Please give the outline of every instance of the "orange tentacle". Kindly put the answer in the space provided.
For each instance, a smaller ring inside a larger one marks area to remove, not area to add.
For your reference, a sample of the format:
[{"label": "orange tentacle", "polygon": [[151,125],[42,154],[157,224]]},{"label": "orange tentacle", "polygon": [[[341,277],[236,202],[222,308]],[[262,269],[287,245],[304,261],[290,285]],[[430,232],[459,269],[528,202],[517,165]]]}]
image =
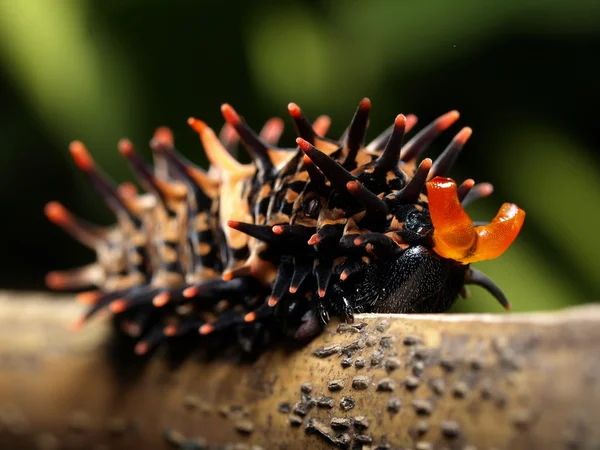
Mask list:
[{"label": "orange tentacle", "polygon": [[478,235],[475,253],[477,257],[477,261],[493,259],[499,257],[512,243],[516,238],[523,224],[525,217],[525,212],[514,204],[504,203],[495,218],[488,225],[476,227],[475,231]]},{"label": "orange tentacle", "polygon": [[433,235],[434,251],[442,257],[455,260],[464,264],[496,258],[508,249],[517,236],[524,222],[525,212],[516,205],[507,203],[503,204],[495,218],[489,224],[484,226],[474,227],[471,219],[463,209],[458,197],[456,182],[447,178],[437,177],[427,183],[430,214],[434,229]]},{"label": "orange tentacle", "polygon": [[427,188],[430,214],[434,228],[433,238],[434,242],[434,250],[442,257],[460,261],[471,252],[475,245],[477,237],[474,226],[470,218],[463,209],[458,199],[456,182],[447,178],[437,177],[427,183]]}]

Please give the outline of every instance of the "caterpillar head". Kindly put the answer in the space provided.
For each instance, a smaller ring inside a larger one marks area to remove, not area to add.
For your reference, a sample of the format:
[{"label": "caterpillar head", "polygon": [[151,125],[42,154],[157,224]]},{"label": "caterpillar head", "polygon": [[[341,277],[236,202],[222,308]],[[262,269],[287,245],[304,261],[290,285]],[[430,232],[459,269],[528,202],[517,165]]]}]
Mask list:
[{"label": "caterpillar head", "polygon": [[[370,264],[361,280],[351,287],[356,290],[358,304],[365,304],[364,310],[383,312],[441,312],[450,308],[466,284],[478,284],[488,289],[506,309],[511,307],[502,292],[482,273],[470,267],[470,263],[497,258],[511,245],[523,224],[525,212],[513,204],[503,204],[496,217],[489,223],[476,226],[463,209],[456,183],[448,178],[436,177],[426,183],[429,205],[402,205],[394,217],[403,224],[399,234],[402,241],[399,248],[391,252],[391,258],[376,260]],[[485,186],[481,193],[474,192],[474,196],[484,194],[488,191]]]}]

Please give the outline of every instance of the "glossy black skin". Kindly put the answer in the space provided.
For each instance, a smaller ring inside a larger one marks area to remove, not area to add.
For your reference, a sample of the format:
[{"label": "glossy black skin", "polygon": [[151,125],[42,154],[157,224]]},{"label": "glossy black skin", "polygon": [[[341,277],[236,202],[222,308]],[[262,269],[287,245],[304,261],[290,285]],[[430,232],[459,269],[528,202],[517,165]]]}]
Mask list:
[{"label": "glossy black skin", "polygon": [[309,306],[304,302],[294,303],[291,309],[286,309],[287,315],[280,310],[279,319],[284,333],[298,340],[307,340],[319,334],[328,320],[330,315],[342,317],[351,322],[355,313],[442,313],[450,309],[458,297],[463,287],[468,266],[460,264],[452,260],[442,258],[430,249],[422,245],[416,245],[399,254],[396,258],[377,264],[371,264],[353,280],[333,283],[331,295],[319,302],[314,302]]},{"label": "glossy black skin", "polygon": [[356,312],[361,311],[377,313],[436,313],[448,311],[457,298],[464,284],[465,276],[468,266],[460,264],[454,261],[442,258],[426,247],[419,245],[407,249],[399,257],[388,264],[378,265],[373,264],[368,267],[359,283],[354,286],[354,301]]},{"label": "glossy black skin", "polygon": [[451,308],[463,287],[468,266],[441,257],[432,250],[433,243],[432,239],[433,227],[426,203],[420,202],[420,210],[411,204],[400,205],[392,211],[397,219],[404,224],[401,234],[403,241],[410,245],[405,251],[398,250],[396,254],[385,260],[379,260],[367,266],[361,277],[352,288],[351,295],[355,312],[388,313],[441,313]]}]

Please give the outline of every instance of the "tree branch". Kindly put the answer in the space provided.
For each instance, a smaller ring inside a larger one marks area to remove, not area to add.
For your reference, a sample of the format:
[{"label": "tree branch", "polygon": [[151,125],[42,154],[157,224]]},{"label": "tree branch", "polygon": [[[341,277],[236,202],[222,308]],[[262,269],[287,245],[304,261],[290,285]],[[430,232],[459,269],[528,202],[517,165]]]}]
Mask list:
[{"label": "tree branch", "polygon": [[346,448],[475,449],[591,449],[600,446],[600,360],[600,306],[579,307],[554,313],[499,315],[361,315],[352,325],[332,323],[319,338],[297,351],[281,348],[263,354],[254,364],[239,364],[226,355],[207,361],[191,357],[175,368],[165,356],[156,355],[141,365],[139,358],[115,344],[106,322],[97,321],[79,333],[70,333],[67,326],[81,311],[71,297],[4,292],[0,294],[0,449],[112,449],[217,448],[312,449]]}]

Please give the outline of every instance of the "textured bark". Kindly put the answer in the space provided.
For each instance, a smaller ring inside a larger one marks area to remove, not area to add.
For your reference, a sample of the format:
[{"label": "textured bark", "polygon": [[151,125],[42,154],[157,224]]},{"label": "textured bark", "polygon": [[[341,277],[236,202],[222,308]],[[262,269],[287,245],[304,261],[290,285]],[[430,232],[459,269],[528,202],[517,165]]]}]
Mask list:
[{"label": "textured bark", "polygon": [[600,306],[581,307],[554,313],[500,315],[362,315],[351,325],[332,323],[319,339],[297,350],[279,348],[265,353],[253,364],[236,363],[229,355],[208,361],[189,357],[174,369],[162,355],[155,355],[143,364],[127,350],[115,348],[106,322],[96,321],[79,333],[68,332],[68,324],[82,311],[70,297],[8,293],[0,295],[0,449],[160,449],[243,448],[286,449],[370,448],[417,449],[600,449],[600,360]]}]

